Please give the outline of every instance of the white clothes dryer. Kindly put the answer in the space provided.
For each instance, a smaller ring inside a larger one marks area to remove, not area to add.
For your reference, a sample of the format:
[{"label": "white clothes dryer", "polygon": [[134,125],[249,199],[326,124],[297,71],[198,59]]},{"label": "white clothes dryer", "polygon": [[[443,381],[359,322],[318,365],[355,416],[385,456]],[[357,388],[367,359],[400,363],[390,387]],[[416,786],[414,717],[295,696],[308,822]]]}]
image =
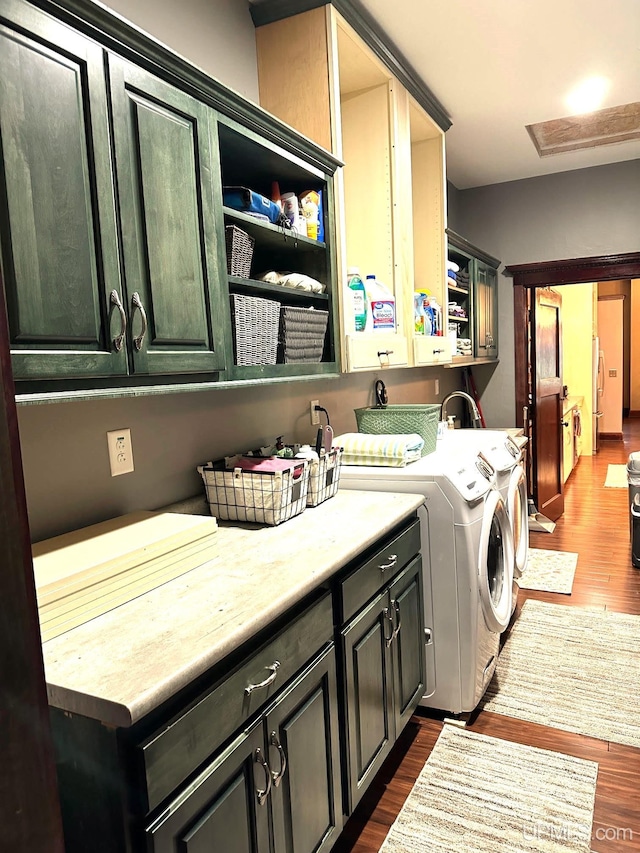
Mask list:
[{"label": "white clothes dryer", "polygon": [[493,674],[498,656],[500,636],[510,620],[512,595],[513,541],[504,501],[491,482],[494,472],[473,453],[458,453],[450,457],[443,452],[431,454],[403,468],[368,466],[342,466],[340,488],[421,494],[426,497],[425,508],[420,508],[422,558],[425,569],[425,620],[431,631],[425,646],[427,677],[427,689],[420,705],[457,714],[471,712],[478,704]]},{"label": "white clothes dryer", "polygon": [[528,501],[526,475],[523,460],[523,451],[507,432],[500,430],[474,429],[444,430],[443,437],[437,443],[436,451],[450,455],[455,450],[480,451],[496,471],[496,485],[505,503],[511,525],[514,547],[514,578],[521,577],[527,566],[529,549]]}]

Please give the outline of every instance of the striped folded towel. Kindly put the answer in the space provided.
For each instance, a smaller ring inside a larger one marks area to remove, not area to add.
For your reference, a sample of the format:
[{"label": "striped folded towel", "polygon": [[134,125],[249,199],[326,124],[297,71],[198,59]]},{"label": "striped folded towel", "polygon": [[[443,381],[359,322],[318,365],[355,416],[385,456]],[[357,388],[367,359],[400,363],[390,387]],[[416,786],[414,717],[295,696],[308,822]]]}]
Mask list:
[{"label": "striped folded towel", "polygon": [[360,433],[347,433],[334,438],[333,445],[343,448],[342,465],[368,465],[392,467],[403,467],[409,463],[420,459],[424,441],[419,434],[386,434],[376,435]]}]

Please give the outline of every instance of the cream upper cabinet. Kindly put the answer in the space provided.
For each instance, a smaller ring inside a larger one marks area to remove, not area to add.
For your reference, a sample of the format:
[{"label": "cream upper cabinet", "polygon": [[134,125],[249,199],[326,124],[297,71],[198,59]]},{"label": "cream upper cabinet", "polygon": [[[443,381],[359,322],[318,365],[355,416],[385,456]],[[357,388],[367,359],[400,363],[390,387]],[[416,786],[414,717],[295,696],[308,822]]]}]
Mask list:
[{"label": "cream upper cabinet", "polygon": [[[426,287],[446,314],[446,239],[444,133],[338,12],[330,4],[256,28],[260,100],[263,107],[338,156],[345,165],[336,172],[336,220],[341,325],[343,333],[343,367],[347,372],[377,368],[426,365],[451,362],[452,354],[444,318],[442,336],[415,335],[414,289]],[[363,281],[371,273],[393,293],[395,300],[396,332],[356,332],[346,269],[358,266]]]}]

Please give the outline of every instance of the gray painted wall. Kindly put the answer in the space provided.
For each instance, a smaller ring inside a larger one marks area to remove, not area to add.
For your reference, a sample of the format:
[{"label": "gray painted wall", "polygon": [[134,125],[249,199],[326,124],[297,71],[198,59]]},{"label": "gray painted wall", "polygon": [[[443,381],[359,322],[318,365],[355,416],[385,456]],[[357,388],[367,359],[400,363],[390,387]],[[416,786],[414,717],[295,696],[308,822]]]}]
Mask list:
[{"label": "gray painted wall", "polygon": [[[631,161],[460,191],[457,197],[457,230],[473,243],[498,258],[506,265],[640,251],[640,160]],[[491,425],[514,423],[513,299],[511,278],[499,275],[499,321],[500,363],[490,376],[483,375],[479,383],[484,411]]]}]

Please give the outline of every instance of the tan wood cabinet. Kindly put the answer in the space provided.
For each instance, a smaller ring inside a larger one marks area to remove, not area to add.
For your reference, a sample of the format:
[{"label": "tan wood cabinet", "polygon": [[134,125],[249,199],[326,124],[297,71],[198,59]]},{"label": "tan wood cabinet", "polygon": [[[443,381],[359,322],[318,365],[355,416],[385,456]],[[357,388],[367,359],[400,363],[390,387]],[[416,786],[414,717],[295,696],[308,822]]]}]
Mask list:
[{"label": "tan wood cabinet", "polygon": [[[257,27],[256,34],[261,105],[339,157],[345,165],[336,173],[336,214],[341,327],[343,335],[343,368],[349,372],[387,367],[429,365],[451,361],[451,343],[445,333],[441,336],[415,335],[413,290],[426,287],[442,307],[446,308],[446,279],[444,131],[331,4]],[[396,312],[396,332],[356,332],[346,270],[353,265],[359,268],[362,278],[372,273],[394,293]],[[283,58],[286,54],[286,70],[283,74]]]}]

